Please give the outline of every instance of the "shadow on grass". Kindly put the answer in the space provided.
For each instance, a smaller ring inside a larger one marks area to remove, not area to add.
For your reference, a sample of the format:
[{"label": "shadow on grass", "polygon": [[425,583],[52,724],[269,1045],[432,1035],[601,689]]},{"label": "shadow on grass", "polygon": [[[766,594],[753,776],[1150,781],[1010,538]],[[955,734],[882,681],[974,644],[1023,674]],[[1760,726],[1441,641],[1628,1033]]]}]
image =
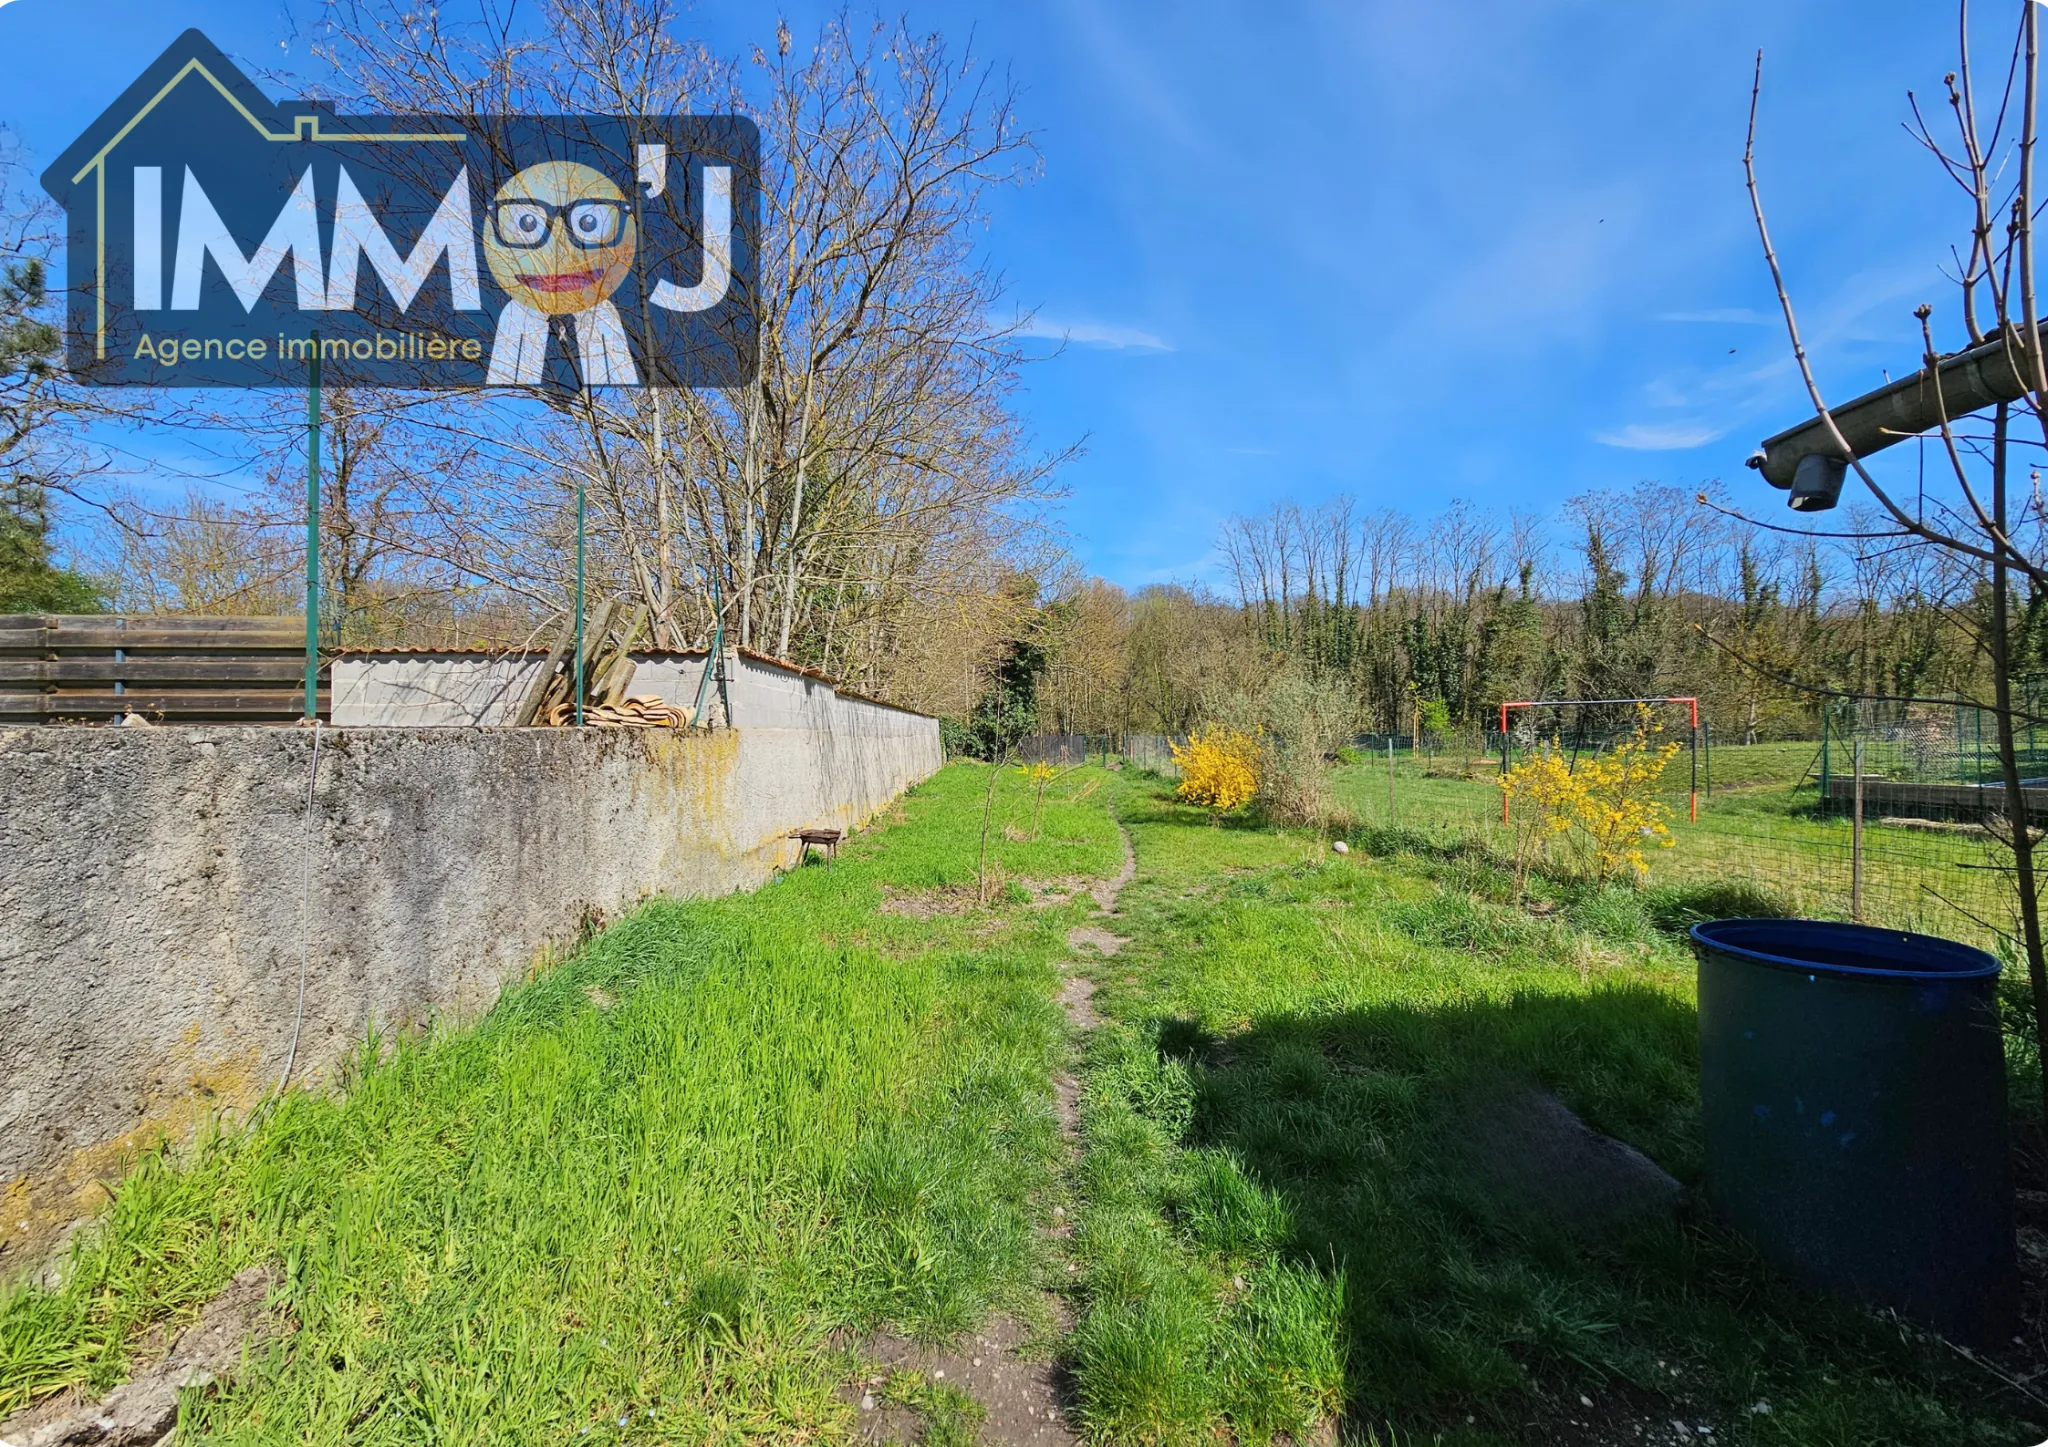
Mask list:
[{"label": "shadow on grass", "polygon": [[[1600,884],[1559,869],[1531,870],[1520,896],[1523,902],[1565,909],[1582,926],[1609,937],[1642,938],[1652,931],[1682,937],[1695,924],[1714,918],[1785,918],[1794,912],[1789,902],[1766,887],[1749,880],[1690,881],[1636,886],[1618,883]],[[1511,863],[1482,838],[1468,835],[1433,836],[1420,831],[1356,825],[1343,833],[1356,849],[1377,857],[1404,856],[1421,862],[1430,877],[1499,903],[1517,900]]]},{"label": "shadow on grass", "polygon": [[[1767,1441],[1895,1441],[1936,1424],[1943,1440],[2022,1440],[2011,1413],[1939,1347],[1782,1281],[1692,1203],[1618,1213],[1593,1198],[1574,1210],[1578,1178],[1520,1193],[1475,1153],[1502,1149],[1485,1113],[1529,1087],[1552,1092],[1595,1129],[1633,1145],[1692,1189],[1700,1180],[1695,1010],[1665,991],[1620,985],[1580,995],[1271,1015],[1221,1039],[1187,1018],[1156,1019],[1145,1033],[1158,1084],[1133,1091],[1137,1110],[1182,1125],[1183,1162],[1160,1192],[1176,1231],[1226,1271],[1312,1273],[1338,1285],[1344,1420],[1352,1437],[1382,1426],[1452,1441],[1610,1440],[1586,1429],[1627,1433],[1679,1419],[1740,1431],[1768,1424]],[[1775,1403],[1770,1424],[1751,1422],[1748,1407],[1759,1399]],[[1549,1170],[1539,1142],[1535,1170]]]}]

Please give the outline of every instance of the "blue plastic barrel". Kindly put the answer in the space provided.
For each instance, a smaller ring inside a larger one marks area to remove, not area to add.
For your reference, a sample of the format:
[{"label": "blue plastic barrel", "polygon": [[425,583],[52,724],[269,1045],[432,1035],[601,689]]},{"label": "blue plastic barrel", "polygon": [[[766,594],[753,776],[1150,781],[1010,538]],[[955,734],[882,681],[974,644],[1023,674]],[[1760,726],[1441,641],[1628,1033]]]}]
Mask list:
[{"label": "blue plastic barrel", "polygon": [[1995,991],[2000,962],[1981,950],[1934,937],[1853,924],[1806,920],[1740,919],[1701,923],[1690,931],[1697,950],[1702,1112],[1709,1202],[1772,1262],[1824,1289],[1895,1309],[1966,1345],[2003,1345],[2018,1325],[2018,1276],[2005,1066]]}]

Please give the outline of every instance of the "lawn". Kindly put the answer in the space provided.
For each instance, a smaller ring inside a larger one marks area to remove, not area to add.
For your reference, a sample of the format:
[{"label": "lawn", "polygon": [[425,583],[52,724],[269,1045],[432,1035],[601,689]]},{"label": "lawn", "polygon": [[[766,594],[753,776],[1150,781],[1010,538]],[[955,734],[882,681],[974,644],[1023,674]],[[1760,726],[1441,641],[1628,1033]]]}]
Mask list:
[{"label": "lawn", "polygon": [[[1693,819],[1688,758],[1681,752],[1668,768],[1662,794],[1674,844],[1649,853],[1652,880],[1668,882],[1743,881],[1771,894],[1788,911],[1816,917],[1852,917],[1851,825],[1845,817],[1816,813],[1816,744],[1797,742],[1717,747],[1712,754],[1711,789],[1704,771]],[[1999,934],[2013,932],[2013,895],[1998,865],[1999,850],[1982,832],[1887,824],[1872,816],[1865,821],[1862,893],[1863,919],[1997,948]],[[1502,852],[1512,847],[1501,821],[1498,759],[1396,755],[1390,799],[1387,761],[1381,755],[1333,770],[1337,802],[1362,824],[1408,830],[1443,844],[1472,839]]]},{"label": "lawn", "polygon": [[[1051,786],[1035,840],[1028,783],[1000,775],[988,845],[999,879],[985,908],[973,887],[987,770],[955,764],[823,864],[723,901],[654,902],[513,990],[479,1023],[365,1046],[338,1090],[293,1095],[257,1119],[138,1163],[56,1293],[20,1286],[0,1300],[0,1403],[119,1381],[163,1318],[191,1314],[244,1264],[276,1262],[294,1330],[222,1387],[186,1394],[181,1441],[270,1443],[852,1441],[848,1343],[879,1328],[940,1341],[1006,1311],[1069,1369],[1072,1415],[1093,1443],[1343,1440],[1457,1446],[1692,1441],[1808,1447],[2038,1442],[2048,1414],[1933,1338],[1792,1287],[1701,1211],[1692,966],[1678,933],[1689,920],[1754,902],[1722,882],[1597,891],[1539,881],[1518,900],[1510,876],[1448,824],[1364,820],[1339,858],[1324,838],[1194,811],[1151,775],[1073,770]],[[1598,1228],[1502,1193],[1470,1147],[1496,1103],[1534,1088],[1647,1154],[1688,1188],[1677,1211]],[[1110,876],[1123,822],[1139,867],[1107,922],[1083,896],[1048,906],[1031,882]],[[887,1396],[924,1406],[928,1442],[972,1440],[974,1418],[950,1384],[904,1377]],[[1101,1024],[1077,1033],[1056,1003],[1063,967],[1091,975]],[[1400,778],[1410,800],[1485,801],[1486,783]],[[1064,1067],[1080,1078],[1078,1151],[1061,1141],[1054,1080]],[[1114,955],[1067,943],[1084,921],[1127,938]],[[1339,779],[1346,793],[1386,786],[1361,764]]]},{"label": "lawn", "polygon": [[1722,887],[1535,891],[1538,914],[1514,901],[1511,877],[1469,848],[1444,847],[1430,831],[1354,830],[1348,858],[1307,837],[1204,820],[1157,789],[1134,788],[1123,803],[1141,865],[1123,905],[1134,943],[1105,968],[1098,1003],[1109,1022],[1089,1043],[1083,1230],[1089,1300],[1076,1340],[1082,1401],[1112,1439],[1206,1441],[1219,1427],[1256,1441],[1336,1406],[1354,1440],[1478,1444],[1695,1440],[1753,1444],[2034,1443],[2043,1435],[1992,1378],[1931,1339],[1802,1293],[1772,1274],[1687,1199],[1680,1215],[1595,1237],[1486,1188],[1464,1143],[1489,1105],[1529,1086],[1552,1092],[1593,1126],[1638,1147],[1695,1192],[1700,1182],[1692,967],[1676,931],[1700,915],[1739,912],[1746,900]]},{"label": "lawn", "polygon": [[[281,1262],[295,1332],[222,1393],[188,1394],[186,1439],[224,1442],[479,1443],[844,1438],[853,1410],[831,1394],[847,1369],[831,1334],[883,1325],[939,1337],[1031,1300],[1045,1250],[1035,1229],[1060,1156],[1048,1078],[1065,1051],[1065,1024],[1053,998],[1070,910],[972,909],[983,774],[959,767],[919,789],[827,866],[813,863],[745,897],[649,904],[566,961],[513,990],[476,1026],[364,1045],[342,1092],[298,1095],[188,1152],[151,1156],[130,1173],[57,1294],[22,1288],[0,1301],[0,1411],[69,1384],[103,1389],[119,1381],[153,1320],[191,1314],[247,1263]],[[1009,875],[1108,875],[1121,859],[1116,827],[1100,801],[1048,800],[1038,841],[994,838],[992,857]]]}]

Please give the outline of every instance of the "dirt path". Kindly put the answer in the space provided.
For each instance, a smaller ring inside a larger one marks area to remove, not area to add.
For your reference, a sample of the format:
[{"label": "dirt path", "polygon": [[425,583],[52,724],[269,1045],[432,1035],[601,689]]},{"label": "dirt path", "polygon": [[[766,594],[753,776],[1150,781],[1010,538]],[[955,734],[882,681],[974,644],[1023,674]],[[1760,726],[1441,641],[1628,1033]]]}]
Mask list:
[{"label": "dirt path", "polygon": [[[934,1382],[949,1384],[971,1395],[986,1411],[978,1440],[1003,1447],[1070,1447],[1080,1441],[1071,1424],[1072,1384],[1059,1362],[1038,1359],[1041,1353],[1021,1354],[1029,1345],[1026,1326],[1013,1316],[997,1316],[963,1344],[944,1351],[883,1332],[863,1343],[862,1352],[877,1368],[858,1384],[859,1429],[864,1440],[876,1443],[919,1440],[923,1426],[916,1413],[888,1405],[875,1394],[891,1371],[918,1371]],[[1103,957],[1114,956],[1128,940],[1096,924],[1075,927],[1067,936],[1073,955],[1062,964],[1064,979],[1058,996],[1076,1041],[1101,1022],[1092,1004],[1095,981],[1080,969],[1091,949]],[[1136,875],[1136,859],[1128,830],[1118,821],[1123,860],[1116,875],[1087,887],[1102,920],[1119,919],[1116,905],[1122,890]],[[1070,1162],[1079,1156],[1079,1082],[1069,1068],[1055,1074],[1056,1112]],[[1059,1243],[1063,1258],[1073,1233],[1072,1215],[1064,1206],[1055,1206],[1046,1234]],[[1062,1335],[1073,1325],[1065,1300],[1055,1300],[1052,1313]],[[1069,1258],[1062,1263],[1068,1276],[1078,1272],[1078,1265]]]}]

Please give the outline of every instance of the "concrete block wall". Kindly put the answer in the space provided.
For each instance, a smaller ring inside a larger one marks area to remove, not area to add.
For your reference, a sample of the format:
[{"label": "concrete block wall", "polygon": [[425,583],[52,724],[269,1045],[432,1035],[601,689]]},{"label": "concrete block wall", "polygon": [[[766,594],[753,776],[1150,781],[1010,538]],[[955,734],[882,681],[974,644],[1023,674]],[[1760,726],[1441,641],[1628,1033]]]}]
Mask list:
[{"label": "concrete block wall", "polygon": [[[332,664],[332,720],[337,727],[465,727],[509,724],[547,662],[545,652],[477,652],[401,651],[344,655]],[[844,693],[828,680],[763,655],[729,649],[726,674],[732,726],[830,728],[841,718],[877,713],[863,728],[920,728],[920,716]],[[626,692],[654,697],[686,711],[694,710],[710,655],[703,651],[634,652],[635,670]],[[709,721],[725,723],[715,686],[705,696]]]},{"label": "concrete block wall", "polygon": [[943,763],[936,720],[835,694],[829,685],[779,668],[759,703],[771,725],[714,731],[411,728],[329,729],[313,730],[274,727],[0,728],[0,1182],[14,1181],[0,1238],[0,1273],[49,1222],[84,1213],[92,1180],[162,1128],[177,1133],[210,1108],[255,1102],[275,1082],[291,1043],[303,956],[306,984],[298,1073],[316,1081],[365,1030],[480,1012],[547,947],[571,944],[586,916],[614,918],[652,894],[705,896],[755,885],[797,858],[789,830],[818,823],[854,828]]}]

